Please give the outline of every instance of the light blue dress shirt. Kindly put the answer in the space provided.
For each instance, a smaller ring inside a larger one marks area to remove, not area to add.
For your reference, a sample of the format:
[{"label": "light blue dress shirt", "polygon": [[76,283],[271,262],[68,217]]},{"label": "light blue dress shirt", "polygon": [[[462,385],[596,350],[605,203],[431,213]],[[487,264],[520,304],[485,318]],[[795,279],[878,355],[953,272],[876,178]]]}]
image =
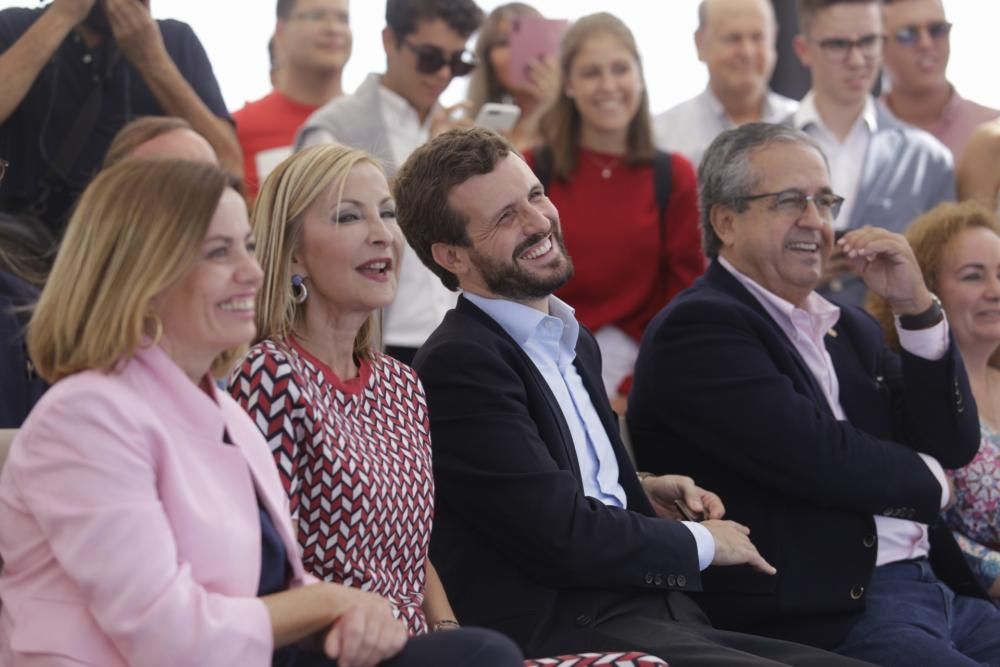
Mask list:
[{"label": "light blue dress shirt", "polygon": [[[557,401],[570,431],[581,474],[585,495],[610,506],[626,509],[627,495],[618,480],[620,471],[613,448],[588,391],[574,365],[579,328],[572,308],[555,296],[549,296],[549,315],[530,307],[503,299],[490,299],[464,291],[465,297],[495,320],[525,352],[542,375]],[[700,570],[710,566],[715,554],[715,541],[708,529],[696,522],[683,521],[696,540]]]},{"label": "light blue dress shirt", "polygon": [[619,482],[619,467],[613,448],[581,377],[573,363],[576,355],[575,349],[579,333],[579,325],[574,316],[574,310],[558,298],[549,297],[549,316],[531,307],[506,300],[485,298],[466,292],[465,297],[496,320],[526,353],[542,375],[557,401],[570,432],[579,464],[585,495],[596,499],[606,505],[625,508],[627,503],[625,491]]}]

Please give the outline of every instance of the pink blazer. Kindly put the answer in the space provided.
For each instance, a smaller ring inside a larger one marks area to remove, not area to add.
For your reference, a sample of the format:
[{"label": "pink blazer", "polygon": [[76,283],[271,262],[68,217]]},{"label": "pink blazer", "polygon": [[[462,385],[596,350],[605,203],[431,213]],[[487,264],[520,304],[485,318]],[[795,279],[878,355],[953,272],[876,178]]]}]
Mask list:
[{"label": "pink blazer", "polygon": [[261,534],[257,495],[277,527],[289,555],[294,585],[313,580],[304,575],[281,483],[270,452],[257,427],[227,394],[214,390],[214,402],[184,375],[160,347],[142,349],[116,373],[84,372],[57,382],[35,407],[15,439],[0,478],[0,554],[5,562],[0,581],[0,664],[9,667],[71,665],[118,666],[271,665],[272,631],[267,609],[256,596],[261,566]]}]

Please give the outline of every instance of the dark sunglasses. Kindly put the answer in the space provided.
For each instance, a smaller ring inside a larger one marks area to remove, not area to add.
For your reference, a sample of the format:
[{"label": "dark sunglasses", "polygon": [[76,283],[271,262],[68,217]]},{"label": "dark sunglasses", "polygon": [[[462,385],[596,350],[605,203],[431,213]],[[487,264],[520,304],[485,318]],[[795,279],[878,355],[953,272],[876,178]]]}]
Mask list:
[{"label": "dark sunglasses", "polygon": [[429,45],[414,45],[404,38],[401,43],[415,54],[417,59],[416,66],[418,71],[425,74],[434,74],[447,64],[453,76],[464,76],[470,73],[477,65],[474,55],[467,50],[456,52],[447,58],[441,48]]},{"label": "dark sunglasses", "polygon": [[950,33],[952,27],[951,23],[944,21],[936,21],[923,26],[915,25],[905,26],[895,31],[893,37],[898,44],[905,46],[912,46],[918,43],[921,31],[926,30],[932,41],[938,41],[947,37]]},{"label": "dark sunglasses", "polygon": [[4,179],[7,170],[9,166],[9,162],[3,159],[0,159],[0,182]]}]

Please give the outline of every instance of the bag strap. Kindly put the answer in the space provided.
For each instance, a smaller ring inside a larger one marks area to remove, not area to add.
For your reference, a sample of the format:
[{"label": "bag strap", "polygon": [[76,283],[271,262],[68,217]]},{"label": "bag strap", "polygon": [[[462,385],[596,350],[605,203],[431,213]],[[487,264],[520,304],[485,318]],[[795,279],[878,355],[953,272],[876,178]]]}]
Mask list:
[{"label": "bag strap", "polygon": [[533,171],[547,195],[549,190],[549,185],[551,181],[553,157],[551,148],[547,145],[542,144],[533,149],[534,160]]},{"label": "bag strap", "polygon": [[[73,123],[62,142],[56,156],[49,162],[47,171],[41,180],[40,194],[26,208],[23,213],[35,216],[41,216],[47,208],[47,200],[50,192],[59,191],[69,183],[69,175],[81,155],[86,144],[97,125],[102,111],[105,84],[110,77],[113,69],[120,59],[121,54],[116,43],[108,39],[97,57],[104,57],[104,72],[93,78],[90,92],[81,106]],[[58,53],[55,60],[56,70],[53,74],[53,81],[58,82]],[[55,98],[55,84],[53,90],[53,105]],[[46,115],[46,125],[51,108]],[[39,141],[45,141],[43,135]]]},{"label": "bag strap", "polygon": [[660,211],[661,229],[665,221],[666,210],[668,206],[671,193],[672,183],[672,154],[657,150],[654,157],[653,164],[653,172],[657,203]]}]

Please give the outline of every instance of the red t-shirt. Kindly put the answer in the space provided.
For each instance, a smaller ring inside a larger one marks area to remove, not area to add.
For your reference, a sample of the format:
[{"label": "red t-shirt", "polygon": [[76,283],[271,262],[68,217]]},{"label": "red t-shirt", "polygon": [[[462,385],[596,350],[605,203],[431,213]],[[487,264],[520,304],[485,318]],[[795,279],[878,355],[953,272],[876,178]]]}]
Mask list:
[{"label": "red t-shirt", "polygon": [[[652,163],[627,167],[611,155],[580,149],[575,170],[567,183],[552,176],[547,193],[559,212],[566,245],[575,267],[574,277],[555,294],[576,309],[577,319],[594,332],[609,324],[616,326],[638,341],[654,315],[704,271],[705,263],[700,234],[696,173],[690,162],[678,153],[672,153],[671,192],[661,230]],[[605,179],[602,173],[607,165],[611,167],[610,177]],[[531,152],[525,154],[529,164],[534,164]]]},{"label": "red t-shirt", "polygon": [[247,195],[253,199],[259,191],[258,166],[263,167],[265,174],[292,151],[297,130],[318,107],[297,103],[276,90],[259,100],[248,103],[240,110],[232,114],[236,124],[237,135],[244,157],[244,170]]}]

